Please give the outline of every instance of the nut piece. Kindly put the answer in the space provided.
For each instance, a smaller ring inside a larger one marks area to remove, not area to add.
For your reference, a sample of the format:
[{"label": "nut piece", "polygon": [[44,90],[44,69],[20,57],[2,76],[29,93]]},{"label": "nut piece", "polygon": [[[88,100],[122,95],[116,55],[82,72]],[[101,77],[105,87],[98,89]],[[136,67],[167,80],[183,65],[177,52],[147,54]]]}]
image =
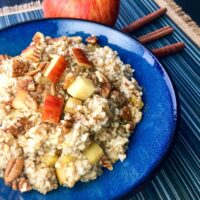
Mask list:
[{"label": "nut piece", "polygon": [[34,91],[35,89],[35,84],[32,77],[30,76],[26,76],[17,81],[17,89],[19,90],[30,91]]},{"label": "nut piece", "polygon": [[93,44],[93,45],[98,43],[98,40],[96,36],[91,36],[87,38],[86,41],[87,43],[92,44]]},{"label": "nut piece", "polygon": [[111,91],[111,85],[106,76],[102,73],[98,71],[95,72],[95,73],[98,79],[101,84],[101,90],[100,92],[101,96],[105,97],[106,98],[108,97]]},{"label": "nut piece", "polygon": [[13,102],[13,107],[16,109],[25,109],[30,108],[36,111],[38,109],[38,105],[36,101],[37,100],[34,100],[32,96],[29,95],[26,91],[21,90],[17,91],[17,92],[15,96],[15,98]]},{"label": "nut piece", "polygon": [[34,36],[33,37],[32,41],[35,43],[41,43],[45,41],[45,39],[44,35],[40,32],[36,32]]},{"label": "nut piece", "polygon": [[113,170],[112,162],[110,161],[108,157],[104,155],[101,159],[100,162],[101,165],[106,168],[110,170]]},{"label": "nut piece", "polygon": [[72,83],[75,79],[76,78],[75,74],[74,74],[70,72],[70,73],[67,74],[65,80],[64,79],[63,89],[68,89],[68,88]]},{"label": "nut piece", "polygon": [[122,109],[122,119],[129,121],[133,120],[132,119],[132,115],[131,110],[128,106],[124,106]]},{"label": "nut piece", "polygon": [[32,188],[28,180],[29,179],[27,179],[23,177],[24,178],[20,178],[16,179],[10,183],[9,184],[13,190],[19,190],[21,192],[26,192],[31,190]]},{"label": "nut piece", "polygon": [[7,55],[1,54],[0,57],[0,63],[1,65],[2,61],[6,60],[10,58],[11,58],[11,57]]},{"label": "nut piece", "polygon": [[25,132],[29,127],[30,129],[31,124],[28,120],[28,119],[24,117],[22,118],[18,118],[14,124],[5,128],[5,132],[8,133],[12,134],[15,138],[16,137],[21,134],[25,133]]},{"label": "nut piece", "polygon": [[28,72],[26,75],[29,76],[34,76],[40,72],[42,72],[42,70],[46,68],[47,66],[48,68],[48,63],[46,62],[42,62],[38,64],[37,68],[33,70]]},{"label": "nut piece", "polygon": [[18,177],[21,173],[23,169],[24,165],[24,161],[21,159],[19,159],[11,158],[8,163],[6,167],[5,173],[4,175],[4,179],[6,183],[10,183]]},{"label": "nut piece", "polygon": [[12,62],[12,67],[11,65],[12,69],[12,72],[11,77],[16,77],[23,76],[27,71],[28,73],[28,65],[22,61],[13,59]]},{"label": "nut piece", "polygon": [[40,61],[41,55],[41,51],[34,45],[32,45],[28,47],[24,50],[23,50],[21,55],[27,59],[33,62],[34,63],[38,63]]},{"label": "nut piece", "polygon": [[17,180],[18,182],[17,187],[18,185],[18,190],[21,192],[26,192],[31,190],[32,188],[29,182],[26,178],[21,178]]}]

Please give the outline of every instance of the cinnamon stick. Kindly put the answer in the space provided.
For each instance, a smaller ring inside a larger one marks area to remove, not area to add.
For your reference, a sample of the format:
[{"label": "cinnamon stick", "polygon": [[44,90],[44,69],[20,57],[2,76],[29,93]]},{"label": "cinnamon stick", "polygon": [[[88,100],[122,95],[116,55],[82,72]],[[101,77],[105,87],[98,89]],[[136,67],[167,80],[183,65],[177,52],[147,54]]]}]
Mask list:
[{"label": "cinnamon stick", "polygon": [[185,48],[185,44],[182,42],[179,42],[175,43],[171,45],[166,46],[161,48],[155,49],[152,50],[152,53],[158,57],[162,57],[170,55],[178,52],[184,49]]},{"label": "cinnamon stick", "polygon": [[172,33],[175,30],[171,27],[167,26],[162,28],[147,34],[143,36],[138,38],[138,39],[141,43],[145,44],[149,42],[151,42],[166,36]]},{"label": "cinnamon stick", "polygon": [[157,19],[166,13],[167,9],[168,8],[163,8],[156,10],[156,11],[145,16],[137,20],[130,24],[126,27],[122,29],[123,32],[130,33],[138,29],[139,29],[145,25],[151,22],[156,19]]}]

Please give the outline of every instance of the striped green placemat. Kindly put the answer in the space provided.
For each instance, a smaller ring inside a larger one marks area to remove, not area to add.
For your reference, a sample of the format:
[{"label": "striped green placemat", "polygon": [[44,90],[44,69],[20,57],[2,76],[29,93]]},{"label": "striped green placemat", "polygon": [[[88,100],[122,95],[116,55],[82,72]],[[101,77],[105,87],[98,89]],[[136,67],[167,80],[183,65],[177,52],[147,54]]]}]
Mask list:
[{"label": "striped green placemat", "polygon": [[[164,164],[163,167],[157,175],[142,191],[135,195],[132,199],[147,200],[161,200],[165,199],[174,200],[196,200],[200,199],[200,164],[199,160],[200,150],[200,118],[199,120],[200,112],[200,50],[198,46],[199,38],[199,28],[191,24],[191,19],[187,22],[194,35],[189,38],[191,34],[188,30],[184,33],[183,30],[185,26],[180,26],[173,22],[178,19],[172,19],[165,15],[163,18],[136,32],[136,37],[146,33],[167,25],[174,27],[176,32],[172,35],[148,45],[151,48],[156,48],[179,41],[185,42],[187,48],[179,54],[162,59],[163,64],[173,79],[177,88],[181,105],[181,122],[177,141],[172,153],[168,159]],[[121,7],[119,19],[115,27],[119,29],[129,23],[157,9],[158,5],[151,0],[121,0]],[[30,4],[23,7],[8,8],[1,9],[0,22],[0,28],[2,28],[15,23],[33,19],[42,18],[43,16],[40,3],[38,2],[35,4]],[[166,1],[171,3],[171,0],[155,0],[160,6],[165,5]],[[184,18],[178,17],[184,25]],[[171,4],[167,4],[170,10],[173,6]],[[6,13],[15,11],[13,14],[5,15]],[[24,9],[24,12],[19,12]]]}]

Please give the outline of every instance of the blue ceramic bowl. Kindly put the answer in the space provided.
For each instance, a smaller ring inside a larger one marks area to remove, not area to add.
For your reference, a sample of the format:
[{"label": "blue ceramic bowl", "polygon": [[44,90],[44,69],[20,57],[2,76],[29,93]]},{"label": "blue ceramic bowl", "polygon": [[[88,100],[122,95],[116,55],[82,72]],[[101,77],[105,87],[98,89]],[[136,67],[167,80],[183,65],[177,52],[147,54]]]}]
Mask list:
[{"label": "blue ceramic bowl", "polygon": [[124,63],[131,64],[135,69],[134,75],[143,89],[144,96],[143,97],[144,102],[143,117],[142,121],[138,124],[134,133],[130,139],[130,143],[127,153],[127,159],[123,162],[118,162],[114,165],[114,169],[112,172],[105,170],[103,174],[95,180],[88,183],[78,183],[74,188],[70,189],[60,187],[60,188],[45,195],[42,195],[35,191],[33,191],[23,194],[12,190],[4,184],[2,179],[0,179],[0,199],[7,199],[48,200],[79,199],[95,200],[115,199],[123,197],[131,192],[136,192],[152,175],[158,168],[169,150],[173,140],[177,121],[177,99],[171,82],[165,70],[159,62],[148,50],[135,40],[123,33],[100,24],[85,21],[70,19],[41,19],[43,20],[32,21],[12,26],[0,31],[0,54],[18,55],[30,42],[35,32],[39,31],[47,35],[54,37],[58,37],[64,35],[78,35],[84,38],[91,34],[98,36],[99,41],[102,46],[107,45],[116,50],[119,54]]}]

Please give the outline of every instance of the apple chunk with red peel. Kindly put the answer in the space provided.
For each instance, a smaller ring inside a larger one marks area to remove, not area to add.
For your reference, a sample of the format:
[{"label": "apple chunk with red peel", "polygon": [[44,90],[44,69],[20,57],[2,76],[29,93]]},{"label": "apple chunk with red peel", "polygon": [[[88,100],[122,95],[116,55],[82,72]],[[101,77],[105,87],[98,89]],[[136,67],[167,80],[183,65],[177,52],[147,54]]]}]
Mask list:
[{"label": "apple chunk with red peel", "polygon": [[65,60],[64,56],[60,56],[56,55],[52,60],[46,70],[44,74],[44,76],[48,78],[51,82],[56,83],[59,81],[62,75],[68,66],[68,62]]},{"label": "apple chunk with red peel", "polygon": [[91,96],[94,92],[95,91],[95,87],[92,81],[92,80],[79,76],[77,76],[75,80],[71,84],[67,90],[68,93],[73,97],[81,100],[85,100]]},{"label": "apple chunk with red peel", "polygon": [[92,66],[92,65],[89,61],[85,53],[82,49],[78,48],[72,48],[72,52],[75,59],[78,65],[79,66],[85,68],[91,68]]},{"label": "apple chunk with red peel", "polygon": [[42,113],[42,121],[46,122],[57,123],[59,122],[61,113],[62,112],[62,108],[64,103],[64,100],[61,98],[55,96],[50,95],[46,96]]}]

